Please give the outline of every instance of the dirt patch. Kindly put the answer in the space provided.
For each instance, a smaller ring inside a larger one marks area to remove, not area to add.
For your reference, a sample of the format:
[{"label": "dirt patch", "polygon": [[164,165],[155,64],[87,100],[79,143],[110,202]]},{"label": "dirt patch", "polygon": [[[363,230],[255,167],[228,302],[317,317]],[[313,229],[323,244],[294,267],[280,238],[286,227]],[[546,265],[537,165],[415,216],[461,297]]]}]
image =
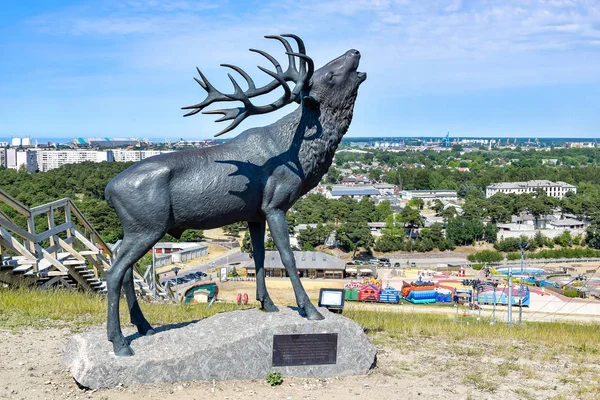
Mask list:
[{"label": "dirt patch", "polygon": [[560,354],[552,349],[515,342],[510,344],[474,341],[442,341],[424,336],[390,338],[381,333],[373,337],[378,349],[378,366],[366,376],[322,379],[291,378],[286,376],[281,386],[271,387],[263,380],[214,382],[206,381],[148,385],[137,385],[104,390],[86,391],[79,389],[62,363],[62,353],[71,331],[65,329],[47,329],[43,331],[28,329],[21,332],[0,331],[0,398],[15,399],[129,399],[136,398],[179,399],[185,400],[202,398],[215,399],[348,399],[356,396],[383,399],[415,398],[500,399],[559,399],[596,398],[600,395],[598,355]]},{"label": "dirt patch", "polygon": [[[267,288],[271,298],[276,305],[296,305],[295,296],[289,278],[268,278],[266,281]],[[228,281],[226,282],[219,282],[219,299],[228,302],[236,302],[238,293],[247,293],[252,305],[255,298],[256,286],[256,281]],[[314,279],[316,280],[303,279],[302,284],[311,300],[315,303],[318,301],[319,293],[321,288],[343,288],[347,281],[339,280],[334,280]]]}]

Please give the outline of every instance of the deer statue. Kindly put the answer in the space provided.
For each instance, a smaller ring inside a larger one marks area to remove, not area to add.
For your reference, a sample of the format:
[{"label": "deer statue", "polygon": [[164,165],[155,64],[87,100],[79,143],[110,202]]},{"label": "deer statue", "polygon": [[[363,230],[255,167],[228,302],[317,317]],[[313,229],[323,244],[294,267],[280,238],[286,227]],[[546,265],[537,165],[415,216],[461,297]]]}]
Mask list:
[{"label": "deer statue", "polygon": [[[273,64],[275,71],[257,67],[274,79],[263,87],[257,87],[252,79],[243,69],[231,64],[222,64],[242,76],[248,88],[244,91],[229,73],[234,91],[230,95],[217,90],[198,69],[200,79],[193,78],[208,94],[202,103],[182,108],[190,111],[185,116],[194,115],[213,103],[234,101],[243,103],[241,107],[203,111],[204,114],[219,114],[223,116],[215,122],[232,120],[231,124],[215,136],[231,131],[249,116],[268,113],[295,102],[300,104],[295,111],[268,126],[248,129],[230,141],[213,147],[183,151],[155,156],[136,163],[110,181],[105,190],[106,201],[116,210],[123,227],[124,236],[115,260],[107,275],[108,307],[107,334],[116,355],[125,356],[134,354],[120,328],[119,309],[120,291],[124,289],[132,322],[141,335],[153,335],[154,330],[142,313],[135,296],[133,281],[133,265],[167,233],[178,238],[185,229],[211,229],[241,221],[247,221],[251,240],[256,271],[256,297],[265,313],[278,311],[267,291],[264,272],[264,242],[266,222],[291,281],[298,306],[303,310],[308,320],[319,320],[324,318],[311,303],[299,279],[292,250],[290,246],[286,214],[295,201],[317,185],[330,166],[336,149],[351,122],[358,87],[367,78],[365,73],[357,72],[360,56],[359,50],[350,50],[315,71],[312,59],[306,55],[304,43],[297,35],[287,34],[279,36],[264,36],[279,41],[285,48],[289,64],[285,72],[276,59],[264,51],[252,49]],[[254,105],[250,99],[268,93],[278,88],[283,89],[283,95],[273,103],[266,105]],[[293,39],[299,48],[295,52],[287,38]],[[294,82],[293,90],[287,82]]]}]

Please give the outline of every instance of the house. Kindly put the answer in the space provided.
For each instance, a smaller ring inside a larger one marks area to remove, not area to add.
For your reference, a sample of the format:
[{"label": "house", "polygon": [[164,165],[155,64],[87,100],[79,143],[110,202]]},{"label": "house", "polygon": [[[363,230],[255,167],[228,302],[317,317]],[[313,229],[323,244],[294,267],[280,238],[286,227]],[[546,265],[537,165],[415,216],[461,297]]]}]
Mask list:
[{"label": "house", "polygon": [[374,184],[373,187],[379,191],[382,196],[391,195],[392,195],[398,190],[397,186],[389,184]]},{"label": "house", "polygon": [[333,185],[330,192],[326,193],[326,197],[330,199],[338,199],[344,196],[360,199],[365,196],[377,196],[381,193],[371,185],[355,185],[351,186],[343,185]]},{"label": "house", "polygon": [[415,198],[419,198],[426,202],[431,202],[438,199],[446,203],[453,201],[453,202],[458,200],[458,196],[456,190],[403,190],[401,194],[402,199],[409,201]]},{"label": "house", "polygon": [[[298,272],[300,277],[343,279],[345,276],[345,261],[339,258],[321,252],[313,251],[295,251],[293,252]],[[288,276],[278,251],[268,251],[265,255],[264,270],[266,277],[286,277]],[[256,268],[253,260],[246,264],[247,275],[250,277],[256,277]]]},{"label": "house", "polygon": [[365,176],[357,175],[350,175],[350,176],[343,178],[342,183],[344,185],[361,185],[370,184],[370,180]]},{"label": "house", "polygon": [[519,194],[536,192],[538,190],[543,190],[549,197],[562,198],[569,192],[576,193],[576,186],[561,181],[555,182],[547,180],[531,180],[526,182],[504,182],[491,185],[486,187],[486,199],[498,193],[513,194]]},{"label": "house", "polygon": [[586,225],[583,221],[581,221],[574,219],[563,219],[561,220],[555,220],[550,222],[549,224],[551,229],[565,229],[572,230],[581,229],[585,229]]},{"label": "house", "polygon": [[387,195],[383,196],[375,197],[374,201],[376,205],[378,205],[382,202],[384,201],[388,201],[390,202],[390,206],[393,212],[397,213],[401,211],[403,207],[402,206],[402,201],[396,196]]}]

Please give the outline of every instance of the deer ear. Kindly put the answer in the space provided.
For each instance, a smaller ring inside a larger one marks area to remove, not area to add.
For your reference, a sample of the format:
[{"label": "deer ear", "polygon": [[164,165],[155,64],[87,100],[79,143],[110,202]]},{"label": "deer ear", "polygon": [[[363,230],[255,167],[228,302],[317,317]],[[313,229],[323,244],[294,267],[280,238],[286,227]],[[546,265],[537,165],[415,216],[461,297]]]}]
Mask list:
[{"label": "deer ear", "polygon": [[318,109],[320,104],[320,103],[315,97],[311,96],[304,96],[303,99],[303,103],[307,108],[314,109]]}]

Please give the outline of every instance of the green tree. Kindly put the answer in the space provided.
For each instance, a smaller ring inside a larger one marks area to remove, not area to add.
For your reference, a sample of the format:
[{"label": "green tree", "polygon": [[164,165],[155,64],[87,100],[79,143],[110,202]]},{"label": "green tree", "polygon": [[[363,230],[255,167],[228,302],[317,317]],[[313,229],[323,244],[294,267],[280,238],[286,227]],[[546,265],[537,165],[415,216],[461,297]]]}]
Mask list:
[{"label": "green tree", "polygon": [[251,259],[252,257],[253,259],[253,250],[251,242],[250,234],[246,233],[243,238],[241,247],[241,251],[247,253]]},{"label": "green tree", "polygon": [[360,212],[356,211],[349,216],[348,220],[338,227],[337,232],[337,240],[342,243],[342,246],[347,250],[353,251],[353,258],[356,254],[356,252],[361,246],[367,250],[370,249],[373,243],[373,238],[367,220],[364,219],[364,214]]},{"label": "green tree", "polygon": [[428,228],[422,228],[420,234],[423,240],[429,240],[433,243],[434,247],[439,247],[442,242],[445,239],[443,231],[443,226],[439,223],[434,223]]},{"label": "green tree", "polygon": [[435,199],[433,203],[432,208],[435,212],[439,214],[444,208],[444,205],[442,201],[438,199]]},{"label": "green tree", "polygon": [[204,238],[204,231],[202,230],[195,230],[189,229],[191,230],[185,230],[182,234],[180,240],[186,242],[199,242],[203,240]]},{"label": "green tree", "polygon": [[424,200],[420,198],[413,198],[408,202],[408,206],[414,207],[415,208],[419,210],[422,210],[424,207]]},{"label": "green tree", "polygon": [[317,230],[309,226],[304,229],[299,231],[297,237],[298,243],[300,247],[303,251],[314,251],[315,247],[319,242],[317,234]]},{"label": "green tree", "polygon": [[491,222],[489,222],[485,224],[484,233],[485,240],[491,243],[494,243],[497,239],[498,229],[497,225]]},{"label": "green tree", "polygon": [[389,200],[384,200],[379,203],[375,208],[375,214],[374,221],[379,222],[386,221],[389,216],[394,214],[393,213]]},{"label": "green tree", "polygon": [[453,218],[454,218],[459,214],[454,206],[449,206],[440,212],[438,215],[444,219],[444,221],[448,221]]},{"label": "green tree", "polygon": [[596,215],[592,219],[589,225],[586,230],[585,243],[590,247],[594,249],[600,249],[600,216]]},{"label": "green tree", "polygon": [[404,231],[409,233],[409,237],[413,238],[413,233],[414,229],[418,229],[419,227],[423,226],[423,221],[420,214],[418,210],[407,205],[401,212],[399,215],[400,220],[403,225]]},{"label": "green tree", "polygon": [[375,246],[374,247],[376,251],[382,252],[386,252],[397,251],[402,249],[403,245],[402,237],[384,234],[378,238],[375,242]]},{"label": "green tree", "polygon": [[239,236],[239,232],[241,228],[241,223],[237,222],[235,223],[223,226],[222,228],[225,235],[234,236]]},{"label": "green tree", "polygon": [[267,234],[267,238],[265,242],[265,250],[274,251],[272,250],[277,250],[277,248],[269,231]]}]

